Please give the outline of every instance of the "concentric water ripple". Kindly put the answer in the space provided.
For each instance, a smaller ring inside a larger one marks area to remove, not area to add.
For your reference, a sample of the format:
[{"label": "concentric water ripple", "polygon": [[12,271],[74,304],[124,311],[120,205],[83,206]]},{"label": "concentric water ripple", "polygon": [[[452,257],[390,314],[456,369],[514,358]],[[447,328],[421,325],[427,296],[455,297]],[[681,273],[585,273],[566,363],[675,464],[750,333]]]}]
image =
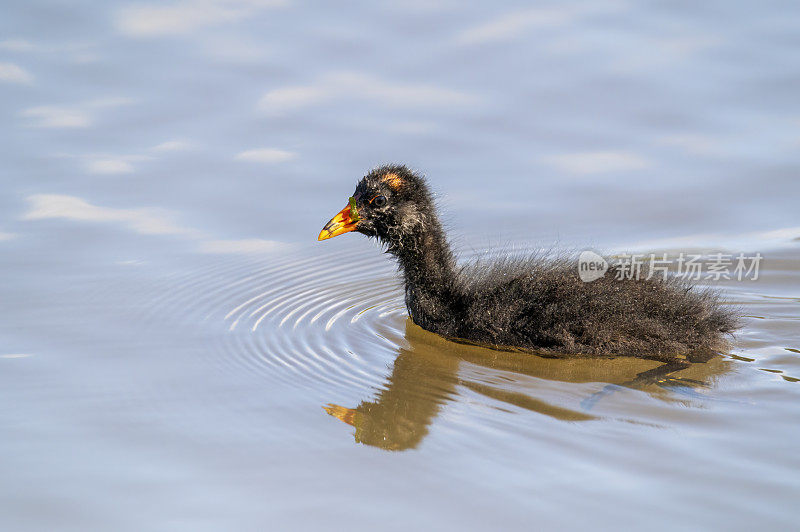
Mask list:
[{"label": "concentric water ripple", "polygon": [[390,263],[374,249],[367,246],[358,251],[337,252],[329,250],[289,251],[276,258],[218,258],[162,280],[141,297],[148,302],[139,318],[146,322],[162,321],[166,317],[179,317],[178,327],[200,328],[214,340],[215,363],[256,373],[268,379],[330,395],[333,389],[375,388],[380,386],[403,338],[406,316],[401,285]]}]

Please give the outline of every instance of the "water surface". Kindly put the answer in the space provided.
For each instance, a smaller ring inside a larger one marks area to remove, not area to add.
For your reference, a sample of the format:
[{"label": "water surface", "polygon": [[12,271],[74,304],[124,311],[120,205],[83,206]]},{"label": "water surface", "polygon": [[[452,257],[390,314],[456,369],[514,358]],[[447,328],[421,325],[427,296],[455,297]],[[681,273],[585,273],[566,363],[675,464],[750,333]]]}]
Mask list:
[{"label": "water surface", "polygon": [[[0,409],[0,526],[7,530],[435,529],[626,528],[795,528],[800,490],[800,463],[795,448],[800,432],[800,224],[798,220],[800,11],[793,2],[676,4],[619,2],[461,5],[448,2],[368,2],[340,7],[318,2],[207,1],[170,3],[11,2],[0,17]],[[383,162],[404,162],[426,173],[438,194],[451,240],[463,258],[555,249],[763,254],[759,280],[709,282],[746,316],[731,351],[668,373],[652,361],[633,359],[555,360],[447,342],[409,322],[394,264],[358,234],[316,243],[319,227],[344,205],[359,176]]]}]

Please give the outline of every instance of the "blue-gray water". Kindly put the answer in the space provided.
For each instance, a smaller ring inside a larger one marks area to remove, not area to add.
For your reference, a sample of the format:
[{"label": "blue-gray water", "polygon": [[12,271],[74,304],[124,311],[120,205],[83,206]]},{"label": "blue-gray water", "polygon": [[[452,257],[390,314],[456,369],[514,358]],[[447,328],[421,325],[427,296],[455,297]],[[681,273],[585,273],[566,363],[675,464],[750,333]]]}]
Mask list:
[{"label": "blue-gray water", "polygon": [[[335,3],[268,0],[189,0],[173,2],[5,2],[0,11],[0,528],[6,530],[520,529],[543,528],[795,528],[799,515],[800,325],[800,99],[800,6],[795,2],[512,2],[463,5],[452,1]],[[394,266],[374,245],[356,234],[316,243],[319,228],[344,205],[357,180],[371,165],[403,162],[429,175],[455,247],[466,257],[490,248],[501,254],[543,248],[763,254],[759,280],[712,283],[748,316],[731,352],[658,381],[638,385],[635,376],[657,364],[639,360],[553,361],[446,343],[408,323]]]}]

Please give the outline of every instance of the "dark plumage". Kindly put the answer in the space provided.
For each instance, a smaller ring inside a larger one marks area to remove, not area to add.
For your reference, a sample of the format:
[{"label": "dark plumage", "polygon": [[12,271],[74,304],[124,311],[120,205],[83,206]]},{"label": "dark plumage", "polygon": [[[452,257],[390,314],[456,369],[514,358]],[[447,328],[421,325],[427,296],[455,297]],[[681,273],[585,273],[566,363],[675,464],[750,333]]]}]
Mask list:
[{"label": "dark plumage", "polygon": [[412,320],[422,328],[446,337],[499,348],[528,350],[551,355],[627,355],[668,361],[684,358],[692,352],[724,349],[727,335],[739,327],[735,313],[720,306],[716,292],[694,288],[680,279],[617,280],[613,269],[594,282],[584,282],[579,278],[576,263],[542,256],[458,265],[448,244],[425,179],[403,166],[383,166],[372,171],[359,182],[354,193],[355,209],[347,207],[328,223],[319,235],[321,240],[352,230],[378,239],[397,260],[405,281],[405,302]]}]

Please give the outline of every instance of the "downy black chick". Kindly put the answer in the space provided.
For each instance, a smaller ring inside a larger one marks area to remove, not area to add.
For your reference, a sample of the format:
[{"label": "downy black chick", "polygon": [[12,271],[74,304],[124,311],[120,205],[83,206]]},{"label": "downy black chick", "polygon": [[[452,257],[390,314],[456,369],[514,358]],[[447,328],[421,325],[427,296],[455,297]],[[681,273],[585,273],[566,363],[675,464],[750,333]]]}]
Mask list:
[{"label": "downy black chick", "polygon": [[542,256],[458,265],[448,244],[426,181],[404,166],[390,165],[374,169],[358,183],[349,205],[328,222],[320,233],[320,241],[351,231],[356,231],[379,240],[397,260],[405,282],[405,302],[411,318],[420,327],[448,338],[504,349],[517,349],[553,356],[633,356],[666,361],[685,360],[688,353],[723,349],[728,345],[727,336],[739,327],[736,312],[722,306],[715,291],[697,288],[677,278],[619,279],[613,268],[592,283],[580,280],[576,263],[562,259],[550,259]]}]

